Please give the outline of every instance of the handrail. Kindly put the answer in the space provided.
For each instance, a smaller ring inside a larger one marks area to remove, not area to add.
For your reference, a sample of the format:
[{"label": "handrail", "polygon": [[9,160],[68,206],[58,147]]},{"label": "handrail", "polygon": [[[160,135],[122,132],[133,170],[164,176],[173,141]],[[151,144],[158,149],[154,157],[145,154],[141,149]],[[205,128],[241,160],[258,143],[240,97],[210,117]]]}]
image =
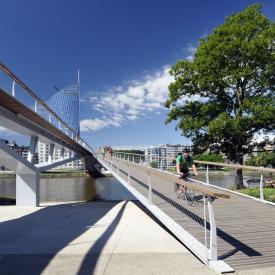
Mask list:
[{"label": "handrail", "polygon": [[[194,160],[194,163],[198,164],[202,164],[215,166],[219,166],[233,168],[242,169],[253,170],[258,171],[275,173],[275,169],[274,168],[270,168],[255,166],[250,166],[235,164],[229,164],[225,163],[215,162],[202,161]],[[134,154],[122,152],[114,152],[117,153],[129,155],[141,156],[145,158],[146,156],[143,154]],[[167,157],[156,156],[152,156],[153,158],[162,159],[167,159],[171,160],[171,158]]]},{"label": "handrail", "polygon": [[217,166],[221,166],[233,168],[238,168],[250,170],[254,170],[258,171],[269,172],[275,173],[275,169],[271,168],[262,167],[256,166],[250,166],[234,164],[228,164],[216,162],[199,161],[195,160],[194,161],[195,163],[202,164]]},{"label": "handrail", "polygon": [[22,87],[27,93],[41,105],[52,115],[59,121],[69,130],[77,137],[79,141],[81,141],[94,153],[92,148],[81,138],[78,135],[74,130],[52,110],[49,106],[32,91],[29,87],[12,72],[11,71],[7,66],[0,62],[0,69],[4,72]]},{"label": "handrail", "polygon": [[45,107],[47,111],[51,114],[63,124],[71,131],[74,133],[76,132],[62,120],[51,108],[30,89],[26,84],[22,81],[6,66],[2,63],[0,63],[0,69],[6,73],[15,81],[26,91],[31,95],[31,97],[35,99],[40,104],[44,107]]},{"label": "handrail", "polygon": [[200,192],[206,194],[204,195],[209,195],[216,198],[225,198],[229,199],[230,197],[231,196],[225,193],[226,192],[217,191],[213,191],[214,188],[213,187],[204,185],[200,183],[185,181],[181,179],[177,179],[175,182],[180,185],[183,186],[187,187],[192,190]]}]

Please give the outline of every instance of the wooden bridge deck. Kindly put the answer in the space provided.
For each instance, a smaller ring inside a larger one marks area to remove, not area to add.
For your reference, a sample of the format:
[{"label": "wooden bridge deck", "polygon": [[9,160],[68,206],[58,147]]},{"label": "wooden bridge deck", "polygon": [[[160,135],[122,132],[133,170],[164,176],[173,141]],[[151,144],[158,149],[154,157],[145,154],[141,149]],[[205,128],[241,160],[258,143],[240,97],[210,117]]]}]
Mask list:
[{"label": "wooden bridge deck", "polygon": [[[271,266],[275,266],[275,206],[259,202],[254,200],[230,193],[230,199],[216,199],[213,203],[217,229],[218,258],[223,260],[236,270],[244,270]],[[185,201],[177,197],[173,187],[174,180],[154,174],[151,177],[153,188],[152,202],[160,209],[167,214],[196,238],[203,243],[205,242],[203,212],[203,204],[197,203],[191,206]],[[147,173],[142,166],[131,167],[131,185],[142,194],[146,197],[148,196]],[[124,162],[119,161],[115,163],[119,168],[120,176],[126,180],[128,168]],[[209,217],[206,217],[207,222]]]}]

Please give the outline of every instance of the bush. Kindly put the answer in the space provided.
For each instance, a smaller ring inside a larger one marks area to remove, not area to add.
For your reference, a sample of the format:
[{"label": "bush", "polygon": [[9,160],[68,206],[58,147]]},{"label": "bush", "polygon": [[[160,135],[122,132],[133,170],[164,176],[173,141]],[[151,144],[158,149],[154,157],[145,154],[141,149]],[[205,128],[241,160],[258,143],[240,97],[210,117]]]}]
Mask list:
[{"label": "bush", "polygon": [[195,160],[204,161],[215,162],[219,162],[224,163],[224,159],[222,154],[213,153],[211,154],[205,154],[207,153],[195,156],[194,157]]},{"label": "bush", "polygon": [[[265,188],[263,189],[264,193],[264,199],[268,201],[275,202],[275,188]],[[258,188],[249,188],[240,190],[238,191],[244,194],[258,198],[260,198],[260,189]]]},{"label": "bush", "polygon": [[[203,154],[194,156],[194,160],[210,162],[217,162],[224,163],[225,161],[222,154],[217,153],[213,153],[207,154],[209,153],[205,153]],[[212,169],[217,169],[221,168],[219,166],[209,165],[209,168]],[[204,167],[207,165],[200,164],[200,166]]]},{"label": "bush", "polygon": [[150,161],[150,166],[153,168],[157,168],[158,165],[156,161],[152,161],[151,163]]},{"label": "bush", "polygon": [[275,153],[273,152],[264,152],[257,156],[258,157],[252,156],[248,159],[245,162],[246,165],[255,166],[270,167],[274,168],[275,166]]}]

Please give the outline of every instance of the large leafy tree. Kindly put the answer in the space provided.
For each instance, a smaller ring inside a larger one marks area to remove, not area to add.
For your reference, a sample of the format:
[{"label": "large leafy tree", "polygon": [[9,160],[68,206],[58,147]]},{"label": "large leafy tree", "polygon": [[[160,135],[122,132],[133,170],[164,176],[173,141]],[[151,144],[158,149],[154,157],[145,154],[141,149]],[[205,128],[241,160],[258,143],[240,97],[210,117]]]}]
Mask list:
[{"label": "large leafy tree", "polygon": [[224,23],[218,27],[209,35],[201,40],[194,57],[192,61],[184,60],[177,62],[171,69],[170,73],[176,80],[169,85],[169,97],[165,105],[170,110],[166,122],[177,121],[177,128],[182,130],[182,134],[192,139],[195,150],[199,153],[205,150],[212,144],[218,144],[221,150],[229,159],[235,163],[243,164],[243,155],[251,152],[253,146],[253,136],[260,131],[267,133],[273,131],[275,127],[275,109],[274,102],[275,80],[275,51],[272,53],[272,46],[275,39],[275,24],[260,12],[261,5],[256,4],[249,7],[240,13],[232,15],[226,18]]}]

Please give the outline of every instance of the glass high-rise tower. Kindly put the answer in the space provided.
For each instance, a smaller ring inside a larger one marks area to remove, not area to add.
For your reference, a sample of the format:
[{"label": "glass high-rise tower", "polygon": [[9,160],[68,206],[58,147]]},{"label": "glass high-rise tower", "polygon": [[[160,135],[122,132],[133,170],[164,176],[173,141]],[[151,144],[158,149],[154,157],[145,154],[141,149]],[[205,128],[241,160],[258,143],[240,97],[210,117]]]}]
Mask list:
[{"label": "glass high-rise tower", "polygon": [[[48,100],[48,105],[67,125],[74,131],[78,138],[80,134],[79,108],[80,90],[79,79],[78,75],[78,84],[68,86],[60,90],[55,94]],[[39,142],[39,148],[38,152],[39,156],[39,163],[43,163],[48,161],[49,153],[49,144],[44,144]],[[76,160],[71,162],[55,168],[53,169],[82,169],[83,165],[80,160]],[[53,161],[60,160],[61,156],[61,148],[55,148],[54,151]],[[62,130],[64,130],[64,126],[60,124],[58,120],[54,117],[50,117],[51,123]],[[69,157],[69,151],[65,149],[65,153],[64,157],[67,158]]]},{"label": "glass high-rise tower", "polygon": [[[75,85],[71,85],[64,88],[60,90],[54,95],[49,99],[48,104],[51,109],[66,123],[67,123],[69,127],[73,129],[75,133],[76,133],[78,137],[80,132],[79,111],[79,104],[80,90],[80,86],[81,85],[77,84]],[[57,120],[54,118],[52,118],[52,123],[57,126],[58,124]]]}]

